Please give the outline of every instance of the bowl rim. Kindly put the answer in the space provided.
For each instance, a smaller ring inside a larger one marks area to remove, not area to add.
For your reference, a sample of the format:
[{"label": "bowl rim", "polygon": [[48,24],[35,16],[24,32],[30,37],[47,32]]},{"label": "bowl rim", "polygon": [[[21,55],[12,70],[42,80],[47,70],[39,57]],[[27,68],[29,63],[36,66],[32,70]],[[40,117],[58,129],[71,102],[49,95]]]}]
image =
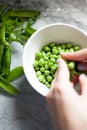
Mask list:
[{"label": "bowl rim", "polygon": [[53,23],[51,24],[45,25],[37,30],[36,29],[36,33],[35,31],[33,35],[32,33],[32,36],[28,39],[26,43],[27,45],[27,42],[31,40],[32,37],[34,37],[34,35],[35,35],[42,30],[43,30],[50,27],[55,26],[64,26],[69,27],[78,31],[81,31],[79,32],[85,35],[87,35],[87,33],[78,27],[74,25],[67,23]]}]

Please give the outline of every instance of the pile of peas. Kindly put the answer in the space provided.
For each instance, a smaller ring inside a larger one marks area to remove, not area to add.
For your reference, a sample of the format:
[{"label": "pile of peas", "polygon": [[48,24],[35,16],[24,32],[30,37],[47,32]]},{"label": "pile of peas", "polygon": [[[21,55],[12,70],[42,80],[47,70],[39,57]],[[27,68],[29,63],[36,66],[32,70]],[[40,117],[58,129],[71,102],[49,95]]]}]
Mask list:
[{"label": "pile of peas", "polygon": [[[81,48],[77,45],[72,45],[72,43],[68,43],[58,44],[54,42],[50,43],[49,44],[44,46],[41,50],[42,51],[36,52],[35,56],[35,60],[33,64],[34,70],[35,68],[36,75],[40,82],[44,84],[49,88],[51,87],[52,80],[54,79],[55,74],[57,67],[57,62],[56,62],[58,58],[61,58],[61,52],[72,52],[77,51]],[[71,79],[73,75],[72,73],[74,69],[75,74],[76,73],[77,73],[75,69],[76,68],[76,64],[75,61],[65,60],[70,71]]]}]

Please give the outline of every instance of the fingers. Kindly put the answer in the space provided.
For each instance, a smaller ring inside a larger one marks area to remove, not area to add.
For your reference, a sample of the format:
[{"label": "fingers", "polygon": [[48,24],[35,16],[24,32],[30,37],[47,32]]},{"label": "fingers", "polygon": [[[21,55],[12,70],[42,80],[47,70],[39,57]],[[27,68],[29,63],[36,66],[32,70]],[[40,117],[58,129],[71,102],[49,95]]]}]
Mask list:
[{"label": "fingers", "polygon": [[75,94],[77,97],[77,95],[76,91],[75,91],[73,86],[75,85],[71,82],[70,82],[69,78],[70,80],[70,76],[68,68],[66,64],[63,59],[58,59],[57,63],[58,61],[58,66],[55,77],[52,83],[51,88],[49,92],[46,97],[47,101],[50,102],[48,101],[53,101],[54,99],[58,99],[62,97],[60,96],[64,97],[68,98],[67,99],[71,97],[72,96],[73,97],[74,96],[75,98]]},{"label": "fingers", "polygon": [[79,77],[79,80],[81,88],[81,95],[83,95],[84,97],[84,94],[87,98],[87,76],[85,74],[81,74]]},{"label": "fingers", "polygon": [[82,61],[87,59],[87,48],[74,52],[68,53],[61,53],[61,56],[65,59],[73,60],[78,61]]},{"label": "fingers", "polygon": [[56,84],[63,84],[64,81],[66,84],[67,80],[69,82],[70,75],[69,72],[68,68],[65,62],[63,61],[65,60],[59,59],[58,59],[57,63],[58,65],[55,77],[54,82],[55,80]]},{"label": "fingers", "polygon": [[80,62],[77,67],[79,69],[77,70],[83,71],[87,70],[87,62]]}]

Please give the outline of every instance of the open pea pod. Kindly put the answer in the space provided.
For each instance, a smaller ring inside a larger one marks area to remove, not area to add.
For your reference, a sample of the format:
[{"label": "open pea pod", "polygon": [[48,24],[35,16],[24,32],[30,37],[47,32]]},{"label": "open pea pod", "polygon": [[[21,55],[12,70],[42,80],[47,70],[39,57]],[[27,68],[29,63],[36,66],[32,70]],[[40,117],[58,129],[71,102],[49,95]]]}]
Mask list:
[{"label": "open pea pod", "polygon": [[18,90],[11,84],[6,80],[0,76],[0,87],[4,89],[6,91],[11,94],[17,94],[18,92]]},{"label": "open pea pod", "polygon": [[17,79],[24,74],[23,66],[18,66],[16,67],[9,72],[9,74],[8,74],[6,79],[9,81],[13,81],[13,80]]}]

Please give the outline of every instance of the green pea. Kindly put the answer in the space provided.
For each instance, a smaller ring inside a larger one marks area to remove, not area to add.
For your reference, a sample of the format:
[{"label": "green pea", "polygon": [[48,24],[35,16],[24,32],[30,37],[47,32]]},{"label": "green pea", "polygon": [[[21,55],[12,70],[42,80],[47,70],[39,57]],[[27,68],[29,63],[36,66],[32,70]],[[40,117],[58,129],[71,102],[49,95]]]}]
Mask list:
[{"label": "green pea", "polygon": [[15,33],[10,33],[10,40],[13,41],[17,41],[17,38]]},{"label": "green pea", "polygon": [[56,50],[55,49],[57,50],[58,48],[56,44],[52,49]]},{"label": "green pea", "polygon": [[39,65],[42,66],[46,65],[45,64],[44,60],[43,59],[42,57],[39,61]]},{"label": "green pea", "polygon": [[61,46],[61,49],[66,49],[66,45],[64,44],[59,45]]},{"label": "green pea", "polygon": [[45,67],[41,67],[40,70],[42,72],[46,71],[45,70]]},{"label": "green pea", "polygon": [[61,50],[61,46],[58,46],[58,50]]},{"label": "green pea", "polygon": [[39,71],[40,69],[40,67],[38,66],[36,67],[34,67],[36,71]]},{"label": "green pea", "polygon": [[49,57],[45,56],[42,58],[47,61],[49,60]]},{"label": "green pea", "polygon": [[38,65],[38,61],[36,59],[33,64],[33,67],[37,67]]},{"label": "green pea", "polygon": [[47,56],[48,58],[51,54],[51,52],[47,52]]},{"label": "green pea", "polygon": [[41,52],[36,52],[35,57],[36,55],[36,58],[40,59],[42,56]]},{"label": "green pea", "polygon": [[51,69],[52,73],[53,72],[56,70],[56,66],[52,66]]},{"label": "green pea", "polygon": [[51,42],[49,46],[52,48],[57,45],[53,42],[52,44]]},{"label": "green pea", "polygon": [[58,49],[52,49],[52,53],[57,55],[59,53]]},{"label": "green pea", "polygon": [[80,47],[75,45],[74,48],[75,52],[76,51],[80,50]]},{"label": "green pea", "polygon": [[50,75],[50,71],[49,70],[45,70],[44,73],[45,76]]},{"label": "green pea", "polygon": [[57,55],[56,56],[54,53],[53,58],[55,58],[55,61],[57,59],[59,54]]},{"label": "green pea", "polygon": [[57,58],[61,58],[61,55],[58,55]]},{"label": "green pea", "polygon": [[53,64],[54,63],[56,62],[55,58],[50,58],[50,60]]},{"label": "green pea", "polygon": [[71,47],[69,51],[71,52],[74,52],[74,49],[72,48]]},{"label": "green pea", "polygon": [[44,85],[46,81],[46,79],[43,79],[42,82]]},{"label": "green pea", "polygon": [[47,76],[47,81],[50,82],[52,81],[52,76],[48,75],[50,76]]},{"label": "green pea", "polygon": [[63,53],[61,52],[66,52],[64,51],[66,50],[63,49],[59,50],[59,54]]},{"label": "green pea", "polygon": [[49,67],[46,63],[45,65],[45,69],[49,69]]},{"label": "green pea", "polygon": [[51,84],[48,83],[47,86],[49,89],[51,86]]},{"label": "green pea", "polygon": [[49,46],[46,46],[42,49],[46,52],[49,52],[51,50]]},{"label": "green pea", "polygon": [[41,76],[42,75],[41,71],[37,71],[36,73],[37,77]]},{"label": "green pea", "polygon": [[68,49],[72,48],[72,44],[71,43],[67,43],[66,45],[66,49],[67,47]]},{"label": "green pea", "polygon": [[48,62],[48,66],[50,67],[54,65],[53,64],[52,62]]},{"label": "green pea", "polygon": [[71,61],[68,65],[68,66],[70,70],[74,70],[75,66],[75,62]]},{"label": "green pea", "polygon": [[42,82],[44,78],[43,74],[42,76],[41,74],[38,78],[40,82]]}]

